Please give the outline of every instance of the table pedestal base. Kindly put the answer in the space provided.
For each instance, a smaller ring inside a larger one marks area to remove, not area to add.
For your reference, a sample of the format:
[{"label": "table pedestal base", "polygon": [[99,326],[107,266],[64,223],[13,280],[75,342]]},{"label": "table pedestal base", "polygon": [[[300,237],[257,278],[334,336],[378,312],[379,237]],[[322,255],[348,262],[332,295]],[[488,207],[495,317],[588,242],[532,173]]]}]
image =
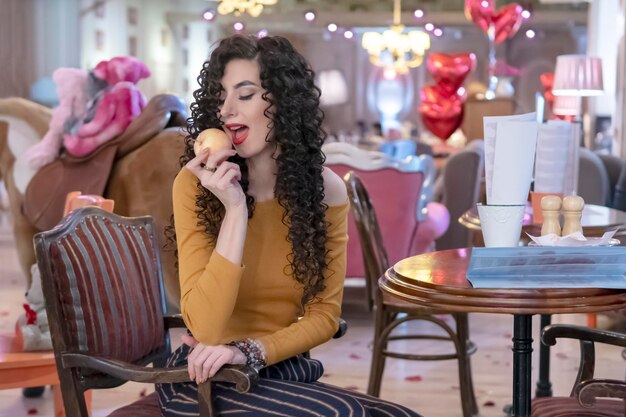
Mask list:
[{"label": "table pedestal base", "polygon": [[513,396],[512,417],[529,417],[531,408],[531,380],[532,338],[532,316],[528,315],[514,314],[514,320],[513,353]]}]

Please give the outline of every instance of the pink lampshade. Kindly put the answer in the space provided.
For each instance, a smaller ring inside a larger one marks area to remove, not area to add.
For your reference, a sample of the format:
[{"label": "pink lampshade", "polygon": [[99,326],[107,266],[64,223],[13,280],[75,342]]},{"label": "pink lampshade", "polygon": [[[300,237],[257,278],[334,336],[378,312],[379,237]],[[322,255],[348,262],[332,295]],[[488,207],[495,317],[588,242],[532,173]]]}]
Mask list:
[{"label": "pink lampshade", "polygon": [[331,70],[324,70],[320,72],[317,77],[316,82],[321,91],[320,104],[322,106],[332,106],[346,103],[349,99],[348,94],[348,88],[344,74],[339,69],[333,69]]},{"label": "pink lampshade", "polygon": [[600,58],[583,55],[562,55],[557,57],[553,88],[552,93],[556,96],[597,96],[603,94],[603,86],[602,63]]},{"label": "pink lampshade", "polygon": [[552,113],[556,115],[565,116],[578,116],[580,112],[581,108],[581,100],[582,100],[580,96],[556,96],[552,108]]}]

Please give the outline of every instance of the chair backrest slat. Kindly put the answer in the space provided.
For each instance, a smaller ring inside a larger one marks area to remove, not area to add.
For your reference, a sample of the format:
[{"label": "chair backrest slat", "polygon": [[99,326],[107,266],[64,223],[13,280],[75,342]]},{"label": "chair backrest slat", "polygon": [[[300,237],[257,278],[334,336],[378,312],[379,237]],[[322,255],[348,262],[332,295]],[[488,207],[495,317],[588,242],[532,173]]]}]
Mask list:
[{"label": "chair backrest slat", "polygon": [[370,282],[373,288],[377,288],[377,281],[389,267],[389,263],[376,213],[369,196],[368,192],[357,174],[350,172],[344,177],[355,222],[365,267],[365,273],[366,277]]}]

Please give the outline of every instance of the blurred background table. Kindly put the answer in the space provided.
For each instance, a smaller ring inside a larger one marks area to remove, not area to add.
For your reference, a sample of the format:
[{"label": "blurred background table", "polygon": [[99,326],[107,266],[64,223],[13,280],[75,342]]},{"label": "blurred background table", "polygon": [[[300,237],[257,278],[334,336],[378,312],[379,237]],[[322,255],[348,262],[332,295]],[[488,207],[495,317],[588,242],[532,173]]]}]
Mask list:
[{"label": "blurred background table", "polygon": [[[626,232],[626,212],[612,208],[591,204],[587,204],[584,208],[581,221],[583,228],[583,234],[589,237],[600,236],[609,229],[618,227],[619,229],[615,237],[618,238]],[[458,222],[469,229],[475,231],[481,231],[480,221],[476,207],[474,206],[459,217]],[[541,225],[533,223],[532,209],[529,203],[527,204],[523,222],[522,235],[522,240],[528,240],[523,232],[526,232],[534,236],[540,235]],[[482,242],[482,234],[477,233],[474,240],[475,246],[484,246],[476,243]]]},{"label": "blurred background table", "polygon": [[[66,417],[56,365],[54,351],[35,351],[23,352],[21,344],[21,340],[13,334],[0,334],[0,389],[8,389],[51,386],[53,390],[54,412],[54,417]],[[91,391],[86,391],[85,398],[89,414],[91,415]]]}]

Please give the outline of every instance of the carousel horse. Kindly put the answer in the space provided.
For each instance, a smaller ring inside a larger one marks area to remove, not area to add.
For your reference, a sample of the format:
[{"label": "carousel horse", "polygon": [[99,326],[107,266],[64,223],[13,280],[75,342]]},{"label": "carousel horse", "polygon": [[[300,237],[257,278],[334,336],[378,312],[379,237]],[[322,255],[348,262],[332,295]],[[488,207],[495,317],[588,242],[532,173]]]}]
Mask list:
[{"label": "carousel horse", "polygon": [[157,95],[150,100],[144,110],[123,133],[85,157],[77,158],[63,154],[51,163],[37,170],[30,168],[22,156],[27,148],[41,139],[46,132],[51,115],[51,109],[21,98],[0,99],[0,174],[7,190],[19,263],[25,275],[26,289],[31,285],[30,270],[35,261],[32,238],[35,233],[54,227],[62,218],[66,195],[73,191],[100,195],[115,201],[115,212],[120,215],[132,217],[151,214],[155,220],[162,249],[163,276],[169,313],[178,313],[180,296],[174,251],[165,235],[165,228],[169,225],[172,214],[171,190],[173,181],[180,168],[179,159],[184,149],[184,134],[180,128],[186,124],[186,110],[183,102],[177,97],[170,95]]}]

